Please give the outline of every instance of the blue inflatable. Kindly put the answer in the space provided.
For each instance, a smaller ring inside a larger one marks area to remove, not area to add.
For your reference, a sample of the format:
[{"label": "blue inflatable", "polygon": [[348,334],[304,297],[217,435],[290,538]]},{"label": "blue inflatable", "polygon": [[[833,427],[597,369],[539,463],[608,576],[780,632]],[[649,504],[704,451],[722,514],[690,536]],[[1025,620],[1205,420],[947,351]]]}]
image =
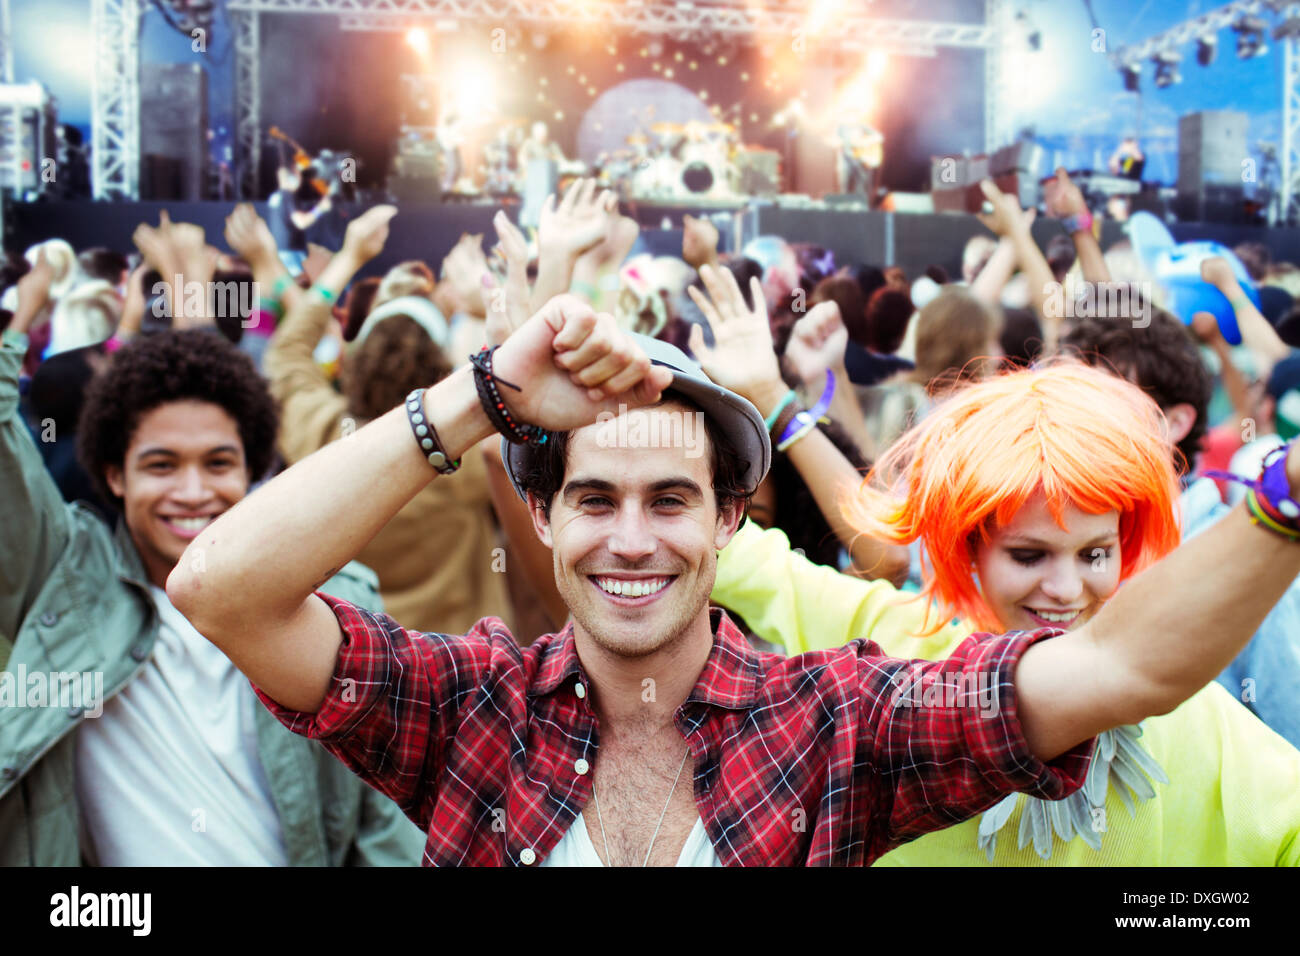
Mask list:
[{"label": "blue inflatable", "polygon": [[1194,241],[1177,244],[1161,220],[1149,213],[1140,211],[1129,219],[1127,229],[1134,251],[1149,273],[1165,290],[1164,302],[1167,309],[1189,326],[1196,312],[1209,312],[1215,316],[1224,339],[1231,345],[1240,345],[1241,337],[1234,311],[1226,297],[1200,276],[1201,263],[1207,258],[1221,256],[1230,264],[1244,294],[1258,307],[1261,300],[1244,266],[1230,249],[1215,241]]}]

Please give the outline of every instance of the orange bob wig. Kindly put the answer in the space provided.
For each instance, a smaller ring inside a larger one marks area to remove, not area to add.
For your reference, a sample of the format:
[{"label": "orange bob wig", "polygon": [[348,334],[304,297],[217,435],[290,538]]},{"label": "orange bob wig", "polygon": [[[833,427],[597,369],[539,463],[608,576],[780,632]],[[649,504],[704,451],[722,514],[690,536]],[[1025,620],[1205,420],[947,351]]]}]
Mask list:
[{"label": "orange bob wig", "polygon": [[980,593],[974,570],[977,545],[988,541],[993,528],[1007,524],[1032,497],[1042,492],[1055,522],[1064,529],[1063,516],[1067,503],[1091,514],[1119,513],[1120,580],[1125,580],[1177,547],[1180,535],[1175,508],[1179,492],[1171,444],[1163,437],[1161,411],[1137,385],[1069,359],[1046,366],[1004,374],[954,392],[884,454],[857,493],[842,504],[846,519],[862,533],[901,545],[921,540],[926,554],[922,597],[948,617],[961,617],[982,631],[1000,632],[1006,629]]}]

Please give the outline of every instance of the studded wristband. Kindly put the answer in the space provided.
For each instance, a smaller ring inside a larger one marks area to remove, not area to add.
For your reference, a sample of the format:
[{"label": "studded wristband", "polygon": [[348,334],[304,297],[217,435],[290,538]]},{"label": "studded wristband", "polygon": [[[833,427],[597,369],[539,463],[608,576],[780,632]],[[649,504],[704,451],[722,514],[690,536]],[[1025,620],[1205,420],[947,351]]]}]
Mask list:
[{"label": "studded wristband", "polygon": [[432,423],[426,419],[423,409],[424,388],[414,389],[406,398],[405,405],[408,420],[422,453],[426,459],[440,474],[449,475],[460,469],[461,460],[450,460],[443,449]]}]

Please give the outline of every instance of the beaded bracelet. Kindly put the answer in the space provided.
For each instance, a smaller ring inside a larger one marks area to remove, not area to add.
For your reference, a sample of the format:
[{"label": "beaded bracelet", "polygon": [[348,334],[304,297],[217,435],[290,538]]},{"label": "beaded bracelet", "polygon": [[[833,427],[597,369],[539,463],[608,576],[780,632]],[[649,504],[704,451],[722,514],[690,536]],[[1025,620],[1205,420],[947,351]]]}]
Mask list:
[{"label": "beaded bracelet", "polygon": [[1274,449],[1265,456],[1259,477],[1252,481],[1235,474],[1218,470],[1208,470],[1203,473],[1205,477],[1225,479],[1248,486],[1246,502],[1253,523],[1260,525],[1293,541],[1300,541],[1300,504],[1290,497],[1289,481],[1286,474],[1286,459],[1292,443],[1288,443]]},{"label": "beaded bracelet", "polygon": [[1247,491],[1246,500],[1252,523],[1263,526],[1272,531],[1292,541],[1300,541],[1300,532],[1295,531],[1287,528],[1268,515],[1267,510],[1262,505],[1253,487]]},{"label": "beaded bracelet", "polygon": [[441,474],[449,475],[460,469],[462,459],[450,460],[444,450],[431,421],[427,420],[423,412],[423,402],[424,388],[417,388],[406,396],[405,404],[408,420],[417,441],[428,462]]},{"label": "beaded bracelet", "polygon": [[310,290],[317,293],[329,304],[333,305],[337,298],[337,294],[322,286],[318,285],[313,285]]},{"label": "beaded bracelet", "polygon": [[544,444],[548,439],[544,429],[534,425],[516,423],[505,404],[498,387],[498,383],[519,391],[520,387],[501,379],[494,374],[492,364],[494,352],[501,346],[484,346],[479,352],[470,356],[469,360],[474,369],[476,389],[481,403],[493,427],[512,443],[517,444],[527,443],[536,446]]}]

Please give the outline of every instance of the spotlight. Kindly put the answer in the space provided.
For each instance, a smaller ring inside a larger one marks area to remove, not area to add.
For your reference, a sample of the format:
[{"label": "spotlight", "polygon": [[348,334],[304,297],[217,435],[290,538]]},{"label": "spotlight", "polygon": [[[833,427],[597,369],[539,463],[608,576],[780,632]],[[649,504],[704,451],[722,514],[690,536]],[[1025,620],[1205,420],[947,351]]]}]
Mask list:
[{"label": "spotlight", "polygon": [[419,54],[424,55],[428,53],[430,49],[430,43],[427,31],[419,27],[412,27],[405,33],[405,41],[407,45]]},{"label": "spotlight", "polygon": [[1156,66],[1156,71],[1154,80],[1156,88],[1163,89],[1182,81],[1178,66],[1182,59],[1181,55],[1173,52],[1166,52],[1157,55],[1151,59]]},{"label": "spotlight", "polygon": [[1255,16],[1243,16],[1233,24],[1232,28],[1237,34],[1237,54],[1240,59],[1245,59],[1261,57],[1268,53],[1268,47],[1265,41],[1265,31],[1268,25],[1262,18]]},{"label": "spotlight", "polygon": [[1215,60],[1217,52],[1217,36],[1214,34],[1207,34],[1197,39],[1197,61],[1200,66],[1210,66]]},{"label": "spotlight", "polygon": [[1023,35],[1024,41],[1031,52],[1041,51],[1042,39],[1041,32],[1032,23],[1025,12],[1021,11],[1016,13],[1014,20],[1017,27]]},{"label": "spotlight", "polygon": [[1121,69],[1125,90],[1129,92],[1140,92],[1141,65],[1137,63],[1127,63]]}]

